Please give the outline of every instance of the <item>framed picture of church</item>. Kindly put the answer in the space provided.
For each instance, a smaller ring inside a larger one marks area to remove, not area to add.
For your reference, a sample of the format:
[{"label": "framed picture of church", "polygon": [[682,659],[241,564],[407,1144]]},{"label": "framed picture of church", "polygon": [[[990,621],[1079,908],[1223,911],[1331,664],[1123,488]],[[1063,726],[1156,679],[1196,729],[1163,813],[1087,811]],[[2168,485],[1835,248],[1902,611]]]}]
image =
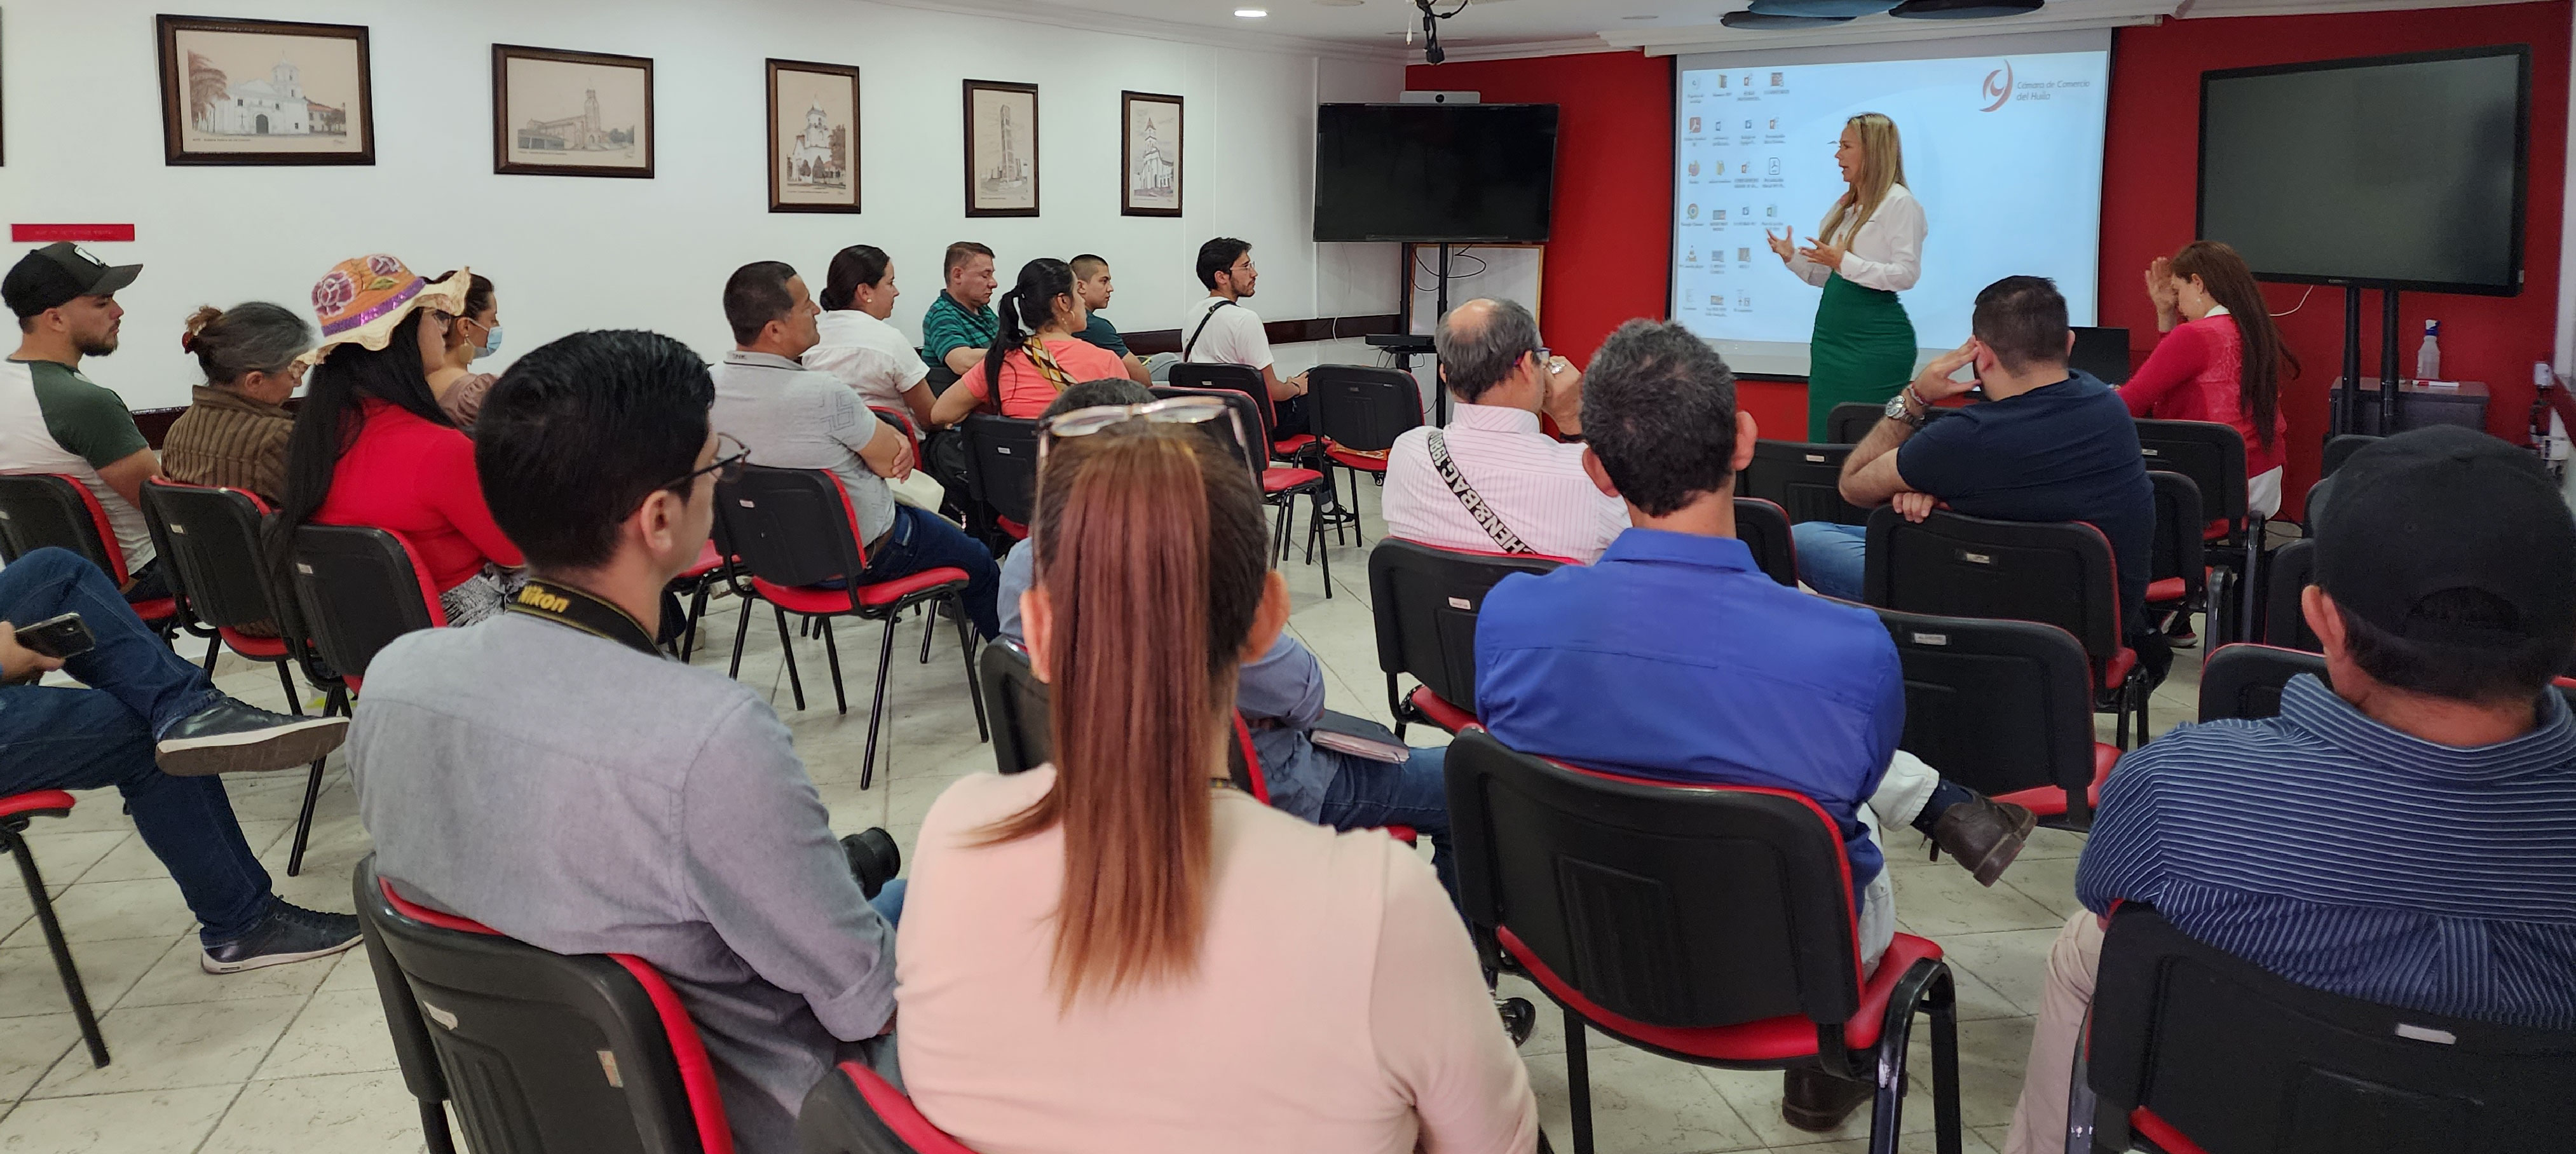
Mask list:
[{"label": "framed picture of church", "polygon": [[495,44],[493,50],[494,172],[504,174],[650,178],[654,175],[653,60],[647,58]]},{"label": "framed picture of church", "polygon": [[164,128],[166,165],[373,165],[375,161],[367,27],[161,14],[155,17]]},{"label": "framed picture of church", "polygon": [[966,217],[1034,217],[1040,215],[1038,89],[1035,84],[964,80],[965,167]]},{"label": "framed picture of church", "polygon": [[769,212],[801,212],[860,213],[858,138],[860,70],[850,66],[772,59],[767,61]]},{"label": "framed picture of church", "polygon": [[1122,93],[1123,142],[1122,147],[1122,215],[1172,217],[1182,216],[1182,97],[1129,91]]}]

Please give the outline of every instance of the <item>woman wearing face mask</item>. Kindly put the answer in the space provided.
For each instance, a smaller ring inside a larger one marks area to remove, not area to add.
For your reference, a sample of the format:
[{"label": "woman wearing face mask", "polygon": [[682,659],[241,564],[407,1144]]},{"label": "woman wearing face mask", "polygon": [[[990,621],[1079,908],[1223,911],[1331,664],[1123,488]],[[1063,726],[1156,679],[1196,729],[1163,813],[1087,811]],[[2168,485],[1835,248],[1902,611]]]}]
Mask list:
[{"label": "woman wearing face mask", "polygon": [[[473,372],[468,366],[475,361],[496,354],[501,345],[502,335],[494,287],[490,279],[468,272],[469,284],[463,308],[447,331],[443,363],[428,378],[441,407],[460,429],[470,430],[485,394],[497,378],[494,374]],[[465,270],[451,270],[435,279],[444,282]]]},{"label": "woman wearing face mask", "polygon": [[817,322],[819,341],[800,358],[807,369],[829,373],[862,396],[864,403],[908,413],[917,427],[927,427],[932,413],[933,396],[926,383],[928,369],[912,342],[886,320],[899,293],[893,264],[887,254],[872,245],[853,245],[838,251],[830,262],[827,282],[817,304],[824,310]]}]

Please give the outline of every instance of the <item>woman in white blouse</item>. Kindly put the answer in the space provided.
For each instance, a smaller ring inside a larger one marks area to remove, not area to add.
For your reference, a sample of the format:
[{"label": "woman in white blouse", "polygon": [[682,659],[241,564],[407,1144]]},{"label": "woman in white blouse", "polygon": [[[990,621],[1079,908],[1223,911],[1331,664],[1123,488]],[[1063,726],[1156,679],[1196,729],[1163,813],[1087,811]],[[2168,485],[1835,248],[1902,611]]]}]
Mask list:
[{"label": "woman in white blouse", "polygon": [[1911,378],[1917,353],[1915,332],[1896,294],[1917,284],[1926,220],[1921,206],[1906,187],[1898,129],[1886,115],[1872,112],[1850,117],[1841,134],[1835,158],[1849,187],[1824,218],[1815,243],[1797,248],[1790,233],[1768,238],[1773,249],[1799,278],[1824,289],[1813,330],[1808,387],[1810,441],[1827,440],[1826,417],[1837,404],[1860,401],[1876,405],[1887,401]]},{"label": "woman in white blouse", "polygon": [[933,395],[926,383],[927,367],[909,340],[887,321],[898,294],[892,261],[880,248],[854,244],[835,253],[819,303],[824,311],[816,322],[820,340],[801,357],[808,370],[830,373],[862,396],[867,404],[909,413],[916,429],[927,429]]}]

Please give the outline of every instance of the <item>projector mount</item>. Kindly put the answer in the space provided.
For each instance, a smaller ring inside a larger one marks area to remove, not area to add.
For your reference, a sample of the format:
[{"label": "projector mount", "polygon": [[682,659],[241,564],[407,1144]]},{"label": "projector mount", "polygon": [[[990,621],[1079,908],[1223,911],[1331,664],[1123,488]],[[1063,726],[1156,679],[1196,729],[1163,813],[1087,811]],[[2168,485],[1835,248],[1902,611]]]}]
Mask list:
[{"label": "projector mount", "polygon": [[1420,13],[1425,42],[1425,61],[1431,64],[1440,64],[1445,58],[1445,50],[1438,44],[1437,21],[1449,19],[1459,14],[1472,0],[1459,0],[1456,6],[1446,13],[1435,11],[1435,0],[1413,0]]}]

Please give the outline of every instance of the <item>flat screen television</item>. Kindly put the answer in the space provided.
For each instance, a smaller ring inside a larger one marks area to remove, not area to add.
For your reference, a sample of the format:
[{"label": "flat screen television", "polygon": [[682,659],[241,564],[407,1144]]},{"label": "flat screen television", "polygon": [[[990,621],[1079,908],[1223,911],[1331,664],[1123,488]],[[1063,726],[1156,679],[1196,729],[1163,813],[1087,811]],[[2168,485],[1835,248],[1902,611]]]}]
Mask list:
[{"label": "flat screen television", "polygon": [[1531,243],[1549,239],[1559,106],[1548,104],[1324,104],[1318,110],[1314,239],[1318,241],[1405,241],[1431,243]]},{"label": "flat screen television", "polygon": [[2234,245],[2261,279],[2510,296],[2521,287],[2528,154],[2531,48],[2518,44],[2203,73],[2197,236]]}]

